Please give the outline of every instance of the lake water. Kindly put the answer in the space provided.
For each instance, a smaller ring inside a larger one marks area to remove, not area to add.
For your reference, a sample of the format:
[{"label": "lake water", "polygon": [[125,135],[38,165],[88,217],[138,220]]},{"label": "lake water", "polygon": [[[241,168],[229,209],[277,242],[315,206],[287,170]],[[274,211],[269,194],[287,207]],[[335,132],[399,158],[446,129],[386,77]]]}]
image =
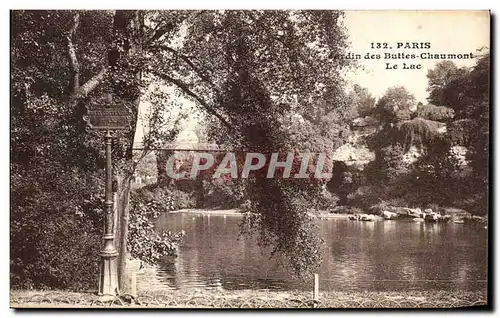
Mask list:
[{"label": "lake water", "polygon": [[[337,219],[319,220],[319,228],[325,243],[323,262],[319,272],[321,290],[353,291],[357,290],[382,291],[443,289],[448,290],[487,290],[487,229],[481,226],[458,224],[439,224],[396,221],[360,222]],[[270,253],[258,245],[257,237],[239,236],[240,216],[229,216],[185,213],[163,214],[157,221],[157,227],[176,231],[185,229],[186,235],[180,249],[180,255],[172,265],[162,265],[156,275],[156,282],[166,289],[214,288],[235,289],[296,289],[311,290],[312,282],[295,280],[285,267],[281,265],[282,259],[269,257]]]}]

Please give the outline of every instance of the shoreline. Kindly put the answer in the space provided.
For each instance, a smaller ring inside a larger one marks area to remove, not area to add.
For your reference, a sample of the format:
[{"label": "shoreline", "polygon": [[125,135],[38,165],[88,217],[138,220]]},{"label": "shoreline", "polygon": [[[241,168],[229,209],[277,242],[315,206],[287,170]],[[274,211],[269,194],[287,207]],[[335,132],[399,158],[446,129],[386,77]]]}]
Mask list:
[{"label": "shoreline", "polygon": [[[181,209],[168,212],[164,212],[167,214],[177,214],[182,213],[200,215],[211,215],[220,216],[243,217],[244,215],[239,208],[227,209],[214,209],[192,208],[188,208],[184,209]],[[318,210],[314,215],[316,219],[323,220],[329,219],[346,220],[350,220],[349,218],[355,214],[343,213],[332,213],[325,210]],[[409,218],[387,219],[382,216],[374,214],[368,214],[373,218],[370,220],[359,220],[363,222],[386,221],[396,221],[403,220],[412,221],[413,216]],[[455,223],[464,224],[463,220],[460,222],[443,222],[446,223]],[[424,219],[420,219],[422,220],[414,221],[417,223],[424,222]],[[474,217],[470,218],[474,221]],[[486,222],[485,228],[487,228],[487,224]],[[476,219],[476,223],[478,222]]]},{"label": "shoreline", "polygon": [[[182,209],[169,212],[165,212],[168,214],[172,214],[185,213],[203,215],[212,215],[235,216],[243,216],[243,215],[238,208],[232,209],[199,209],[193,208],[191,209]],[[343,213],[330,213],[326,211],[320,211],[316,216],[320,219],[343,219],[347,220],[351,214]],[[376,220],[383,220],[383,217],[376,216]]]}]

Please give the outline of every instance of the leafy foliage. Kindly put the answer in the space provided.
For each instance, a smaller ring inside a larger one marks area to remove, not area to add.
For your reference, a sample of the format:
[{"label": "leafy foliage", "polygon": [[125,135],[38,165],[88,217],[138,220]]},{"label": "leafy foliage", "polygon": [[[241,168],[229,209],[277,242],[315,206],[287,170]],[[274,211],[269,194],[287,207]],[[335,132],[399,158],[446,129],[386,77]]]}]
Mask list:
[{"label": "leafy foliage", "polygon": [[401,142],[404,147],[404,151],[407,152],[411,146],[416,146],[421,149],[421,148],[431,144],[435,139],[441,136],[440,128],[445,127],[442,123],[417,117],[411,120],[400,122],[393,128],[395,128],[393,132],[394,140]]},{"label": "leafy foliage", "polygon": [[428,88],[429,94],[429,102],[436,105],[446,105],[455,108],[446,102],[458,97],[460,87],[456,86],[460,80],[467,72],[467,68],[458,68],[453,61],[447,60],[437,62],[434,68],[429,70],[427,75],[429,82]]},{"label": "leafy foliage", "polygon": [[377,105],[378,114],[382,121],[386,123],[394,123],[403,120],[409,120],[411,116],[411,109],[416,103],[415,97],[411,94],[408,91],[404,86],[397,86],[387,89],[387,90],[383,97],[378,100]]},{"label": "leafy foliage", "polygon": [[339,196],[339,200],[337,203],[340,205],[346,205],[348,202],[348,196],[358,189],[357,188],[365,183],[364,176],[359,170],[353,167],[347,166],[344,162],[340,161],[335,161],[333,164],[332,178],[327,182],[327,187],[330,192],[335,193]]},{"label": "leafy foliage", "polygon": [[[418,105],[412,119],[397,117],[397,113],[401,108],[397,102],[389,102],[396,99],[383,97],[377,104],[382,116],[382,129],[367,138],[369,146],[376,152],[376,160],[368,165],[365,170],[368,182],[367,186],[359,188],[353,196],[353,202],[358,202],[365,207],[375,204],[380,200],[397,204],[420,206],[432,205],[461,207],[475,214],[484,214],[487,210],[488,133],[489,79],[489,53],[479,57],[474,68],[459,68],[451,61],[439,62],[429,74],[429,105]],[[413,162],[404,162],[404,156],[414,145],[421,155]],[[467,147],[465,161],[459,158],[454,151],[455,146]],[[397,95],[392,89],[389,96],[409,96],[402,88]],[[402,103],[404,111],[409,104]]]},{"label": "leafy foliage", "polygon": [[34,288],[54,288],[95,289],[99,272],[99,257],[98,253],[101,242],[102,232],[101,228],[102,220],[101,207],[103,206],[102,185],[98,172],[82,177],[82,173],[56,161],[52,158],[34,162],[28,169],[14,162],[11,166],[11,221],[10,226],[11,286]]},{"label": "leafy foliage", "polygon": [[[81,289],[96,288],[98,274],[99,248],[101,244],[103,195],[102,180],[103,156],[102,147],[94,147],[97,140],[89,136],[82,126],[80,108],[69,97],[72,93],[72,78],[67,55],[67,33],[72,23],[73,11],[12,11],[12,18],[11,131],[11,276],[13,285],[45,288],[76,288]],[[81,32],[78,43],[82,48],[80,57],[88,63],[81,70],[81,78],[87,80],[104,60],[98,53],[106,47],[102,40],[109,35],[110,14],[105,11],[94,15],[83,12],[81,24],[84,29],[94,26],[93,32]],[[90,41],[96,41],[94,46],[86,46]]]},{"label": "leafy foliage", "polygon": [[450,150],[449,144],[444,142],[437,146],[431,147],[422,158],[417,161],[410,174],[404,180],[408,185],[408,191],[405,196],[408,202],[421,205],[436,204],[442,206],[457,206],[457,199],[470,195],[470,189],[467,183],[467,178],[470,178],[470,172],[468,168],[461,165],[459,161]]},{"label": "leafy foliage", "polygon": [[176,200],[174,196],[169,195],[158,188],[152,193],[145,189],[142,189],[131,195],[131,204],[130,223],[128,236],[128,249],[132,257],[133,257],[151,265],[158,264],[165,257],[169,255],[177,255],[177,250],[178,244],[182,239],[184,232],[174,233],[167,231],[160,231],[154,227],[154,223],[161,214],[175,209]]},{"label": "leafy foliage", "polygon": [[[162,52],[151,72],[159,78],[167,80],[179,79],[184,85],[176,85],[218,119],[211,133],[216,141],[244,151],[265,153],[304,150],[319,152],[328,152],[339,146],[346,128],[349,106],[346,102],[340,71],[347,66],[347,60],[333,58],[346,50],[346,36],[340,22],[341,13],[330,11],[205,11],[190,17],[184,44],[175,51],[158,46],[158,50]],[[322,185],[308,180],[280,180],[268,179],[262,174],[245,184],[249,199],[243,227],[259,233],[262,243],[272,245],[276,252],[286,255],[295,274],[308,276],[320,262],[319,247],[320,240],[316,235],[311,200],[322,192]],[[175,74],[166,66],[176,59],[183,59],[185,68]]]},{"label": "leafy foliage", "polygon": [[[132,60],[118,67],[108,68],[108,55],[110,47],[117,49],[116,35],[113,31],[116,13],[108,11],[12,11],[11,88],[11,191],[12,195],[11,208],[11,271],[12,285],[57,288],[97,288],[99,252],[102,244],[103,171],[104,161],[103,132],[88,131],[82,118],[88,105],[102,102],[115,77],[121,77],[120,88],[130,87],[131,96],[141,84],[137,83],[136,70],[130,70]],[[134,132],[133,126],[129,131],[119,136],[121,142],[115,143],[112,155],[118,159],[127,158],[130,165],[131,141],[126,135]],[[135,164],[132,160],[132,171]],[[154,122],[150,127],[156,127]]]},{"label": "leafy foliage", "polygon": [[463,68],[458,70],[445,85],[438,87],[431,87],[431,96],[439,96],[439,103],[454,109],[456,114],[455,122],[451,123],[448,133],[450,140],[467,147],[469,151],[467,155],[474,173],[470,180],[473,185],[475,206],[473,210],[483,215],[487,210],[488,204],[487,200],[489,155],[489,139],[490,75],[490,52],[482,52],[477,60],[476,65],[469,69]]},{"label": "leafy foliage", "polygon": [[417,116],[430,120],[435,121],[447,121],[453,118],[455,113],[453,109],[448,107],[442,106],[438,106],[431,104],[422,105],[417,108]]},{"label": "leafy foliage", "polygon": [[[28,102],[46,95],[52,104],[64,104],[66,112],[59,124],[70,129],[65,140],[70,145],[64,159],[79,168],[81,156],[89,159],[81,174],[86,175],[96,163],[102,167],[103,155],[99,133],[85,131],[81,118],[88,104],[99,102],[111,90],[115,102],[122,103],[138,116],[138,98],[147,92],[152,83],[170,87],[170,91],[153,90],[156,94],[149,92],[151,103],[159,105],[156,117],[147,147],[159,146],[174,137],[177,131],[171,127],[162,135],[157,127],[162,125],[161,108],[173,108],[173,102],[162,103],[168,94],[190,98],[223,126],[218,136],[231,136],[230,144],[245,150],[286,151],[298,148],[319,151],[336,147],[344,137],[347,107],[342,90],[341,70],[347,66],[347,60],[334,58],[345,52],[346,36],[340,22],[341,13],[328,11],[137,11],[97,12],[21,12],[14,13],[13,52],[13,88],[17,99],[13,106],[14,150],[16,161],[31,157],[31,152],[39,151],[29,139],[37,134],[22,125],[30,117],[23,111]],[[253,223],[272,240],[276,237],[277,250],[288,255],[298,273],[318,263],[317,249],[312,220],[305,208],[309,202],[307,197],[321,191],[321,185],[306,183],[303,187],[260,180],[248,187],[254,189],[252,198],[260,207],[252,211],[264,215],[263,222]],[[130,179],[138,161],[132,156],[131,147],[134,132],[132,127],[118,136],[120,141],[114,149],[115,171],[118,177],[119,215],[126,216]],[[293,201],[283,205],[289,216],[278,217],[277,205],[269,201],[267,194],[275,192],[277,201]],[[120,224],[120,244],[127,238],[127,226]],[[32,79],[33,85],[23,85],[24,78]],[[38,115],[34,115],[33,123],[40,124]],[[23,130],[28,138],[21,139]],[[144,157],[143,153],[137,156],[139,161]],[[40,105],[49,100],[45,96]]]},{"label": "leafy foliage", "polygon": [[241,206],[246,198],[245,193],[245,180],[241,180],[237,179],[233,180],[216,179],[214,180],[203,181],[201,191],[198,192],[197,201],[197,207],[202,208],[206,207],[228,209],[236,208]]},{"label": "leafy foliage", "polygon": [[363,117],[367,116],[372,115],[375,109],[376,99],[369,93],[368,89],[355,84],[353,87],[353,89],[348,96],[350,104],[352,104],[351,108],[354,110],[353,117]]}]

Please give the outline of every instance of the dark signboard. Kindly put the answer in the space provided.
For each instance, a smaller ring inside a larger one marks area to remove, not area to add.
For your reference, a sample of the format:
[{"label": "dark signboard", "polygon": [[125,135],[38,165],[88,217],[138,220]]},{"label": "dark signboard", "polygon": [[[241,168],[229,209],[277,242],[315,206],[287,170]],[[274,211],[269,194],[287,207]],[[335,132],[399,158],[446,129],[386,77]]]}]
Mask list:
[{"label": "dark signboard", "polygon": [[107,106],[95,105],[91,106],[86,117],[87,122],[92,129],[107,129],[111,130],[124,129],[128,129],[131,117],[131,113],[125,106],[121,105],[115,105]]}]

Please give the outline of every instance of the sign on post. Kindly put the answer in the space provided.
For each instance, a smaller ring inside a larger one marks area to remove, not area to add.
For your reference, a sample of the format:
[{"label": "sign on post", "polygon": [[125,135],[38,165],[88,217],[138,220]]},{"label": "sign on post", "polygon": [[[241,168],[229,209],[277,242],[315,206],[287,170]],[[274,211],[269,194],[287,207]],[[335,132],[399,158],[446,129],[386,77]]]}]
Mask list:
[{"label": "sign on post", "polygon": [[106,130],[106,135],[104,136],[106,153],[106,180],[104,210],[105,216],[104,220],[103,247],[100,254],[101,258],[99,282],[99,294],[105,298],[102,299],[114,299],[119,292],[118,277],[116,263],[114,260],[118,255],[114,240],[115,238],[114,232],[113,215],[112,178],[112,139],[111,130],[121,130],[129,128],[131,113],[124,105],[111,105],[108,106],[98,105],[90,106],[87,114],[84,118],[91,129],[102,129]]},{"label": "sign on post", "polygon": [[131,113],[129,109],[122,105],[114,105],[110,106],[94,105],[88,111],[87,118],[87,122],[91,129],[118,130],[128,129],[130,121]]}]

